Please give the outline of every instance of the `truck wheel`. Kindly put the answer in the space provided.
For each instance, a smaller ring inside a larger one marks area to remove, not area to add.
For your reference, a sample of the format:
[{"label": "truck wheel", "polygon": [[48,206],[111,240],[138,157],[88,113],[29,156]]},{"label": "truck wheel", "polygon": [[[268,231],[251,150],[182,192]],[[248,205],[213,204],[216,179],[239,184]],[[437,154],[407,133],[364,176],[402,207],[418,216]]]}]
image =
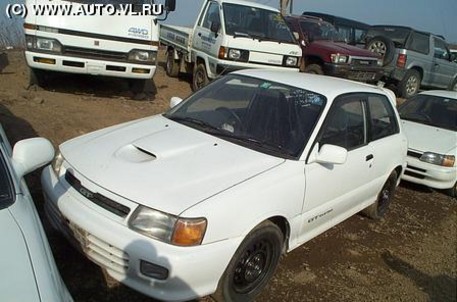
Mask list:
[{"label": "truck wheel", "polygon": [[386,37],[382,36],[375,36],[367,42],[365,47],[366,49],[378,54],[382,56],[383,62],[383,66],[387,65],[388,64],[393,60],[395,52],[395,46],[392,40]]},{"label": "truck wheel", "polygon": [[320,65],[316,64],[310,64],[305,67],[304,70],[306,73],[317,74],[322,75],[323,73],[322,67]]},{"label": "truck wheel", "polygon": [[361,212],[370,218],[378,220],[384,216],[394,196],[397,180],[397,172],[393,171],[390,175],[383,187],[378,195],[376,202],[365,209]]},{"label": "truck wheel", "polygon": [[175,60],[174,57],[174,52],[173,50],[169,50],[167,53],[166,70],[166,74],[171,77],[177,77],[179,74],[180,68],[179,64],[179,60]]},{"label": "truck wheel", "polygon": [[417,94],[420,88],[421,81],[421,77],[420,73],[416,70],[412,69],[408,71],[407,72],[403,79],[399,82],[398,86],[398,90],[401,97],[405,98],[409,98]]},{"label": "truck wheel", "polygon": [[194,67],[193,75],[192,86],[193,91],[196,91],[203,87],[207,85],[209,81],[207,74],[206,69],[204,64],[201,63],[196,65],[196,67]]},{"label": "truck wheel", "polygon": [[235,253],[219,282],[218,287],[213,296],[217,301],[252,301],[262,290],[271,278],[278,264],[283,248],[283,235],[280,229],[272,222],[266,221],[255,228],[248,234]]},{"label": "truck wheel", "polygon": [[47,86],[46,85],[48,81],[48,76],[47,71],[39,69],[33,68],[29,68],[29,86],[31,86],[35,85],[41,87]]}]

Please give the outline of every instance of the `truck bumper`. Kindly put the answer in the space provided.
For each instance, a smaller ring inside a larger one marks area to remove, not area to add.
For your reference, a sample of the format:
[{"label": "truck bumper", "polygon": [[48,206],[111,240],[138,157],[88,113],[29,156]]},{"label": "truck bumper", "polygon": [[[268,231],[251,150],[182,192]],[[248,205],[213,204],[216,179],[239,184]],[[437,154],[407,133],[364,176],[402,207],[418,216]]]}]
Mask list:
[{"label": "truck bumper", "polygon": [[100,76],[105,76],[126,78],[139,79],[151,79],[155,73],[156,69],[156,65],[146,65],[123,62],[98,60],[84,58],[80,58],[51,54],[46,54],[29,51],[25,51],[25,55],[28,66],[32,68],[69,73],[86,74]]},{"label": "truck bumper", "polygon": [[358,81],[367,82],[377,82],[383,75],[383,71],[382,67],[378,67],[360,68],[359,66],[341,65],[329,63],[324,63],[324,74]]}]

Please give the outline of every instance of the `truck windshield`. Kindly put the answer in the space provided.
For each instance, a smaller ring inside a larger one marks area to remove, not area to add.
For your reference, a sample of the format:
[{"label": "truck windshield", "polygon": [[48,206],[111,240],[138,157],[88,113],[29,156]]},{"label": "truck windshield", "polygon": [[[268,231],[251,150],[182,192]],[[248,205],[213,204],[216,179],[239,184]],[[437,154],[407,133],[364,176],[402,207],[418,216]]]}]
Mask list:
[{"label": "truck windshield", "polygon": [[209,84],[178,105],[173,108],[164,116],[174,121],[253,150],[288,159],[298,159],[312,132],[326,103],[326,99],[323,95],[296,87],[261,79],[237,75],[228,75]]},{"label": "truck windshield", "polygon": [[302,32],[306,33],[311,41],[321,40],[337,42],[340,41],[344,41],[344,39],[341,35],[335,28],[334,26],[329,23],[325,22],[305,21],[301,21],[300,25]]},{"label": "truck windshield", "polygon": [[245,37],[263,40],[297,44],[283,17],[276,12],[249,6],[225,3],[223,5],[224,20],[226,33],[235,37]]}]

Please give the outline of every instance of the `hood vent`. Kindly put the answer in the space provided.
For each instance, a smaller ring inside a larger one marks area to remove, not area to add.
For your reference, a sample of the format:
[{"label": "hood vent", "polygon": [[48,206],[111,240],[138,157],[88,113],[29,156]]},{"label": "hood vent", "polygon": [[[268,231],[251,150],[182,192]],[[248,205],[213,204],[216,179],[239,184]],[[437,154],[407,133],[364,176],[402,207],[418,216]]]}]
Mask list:
[{"label": "hood vent", "polygon": [[115,154],[117,158],[119,158],[128,162],[137,163],[149,162],[154,160],[157,158],[153,153],[146,150],[140,147],[133,145],[127,145],[118,150]]}]

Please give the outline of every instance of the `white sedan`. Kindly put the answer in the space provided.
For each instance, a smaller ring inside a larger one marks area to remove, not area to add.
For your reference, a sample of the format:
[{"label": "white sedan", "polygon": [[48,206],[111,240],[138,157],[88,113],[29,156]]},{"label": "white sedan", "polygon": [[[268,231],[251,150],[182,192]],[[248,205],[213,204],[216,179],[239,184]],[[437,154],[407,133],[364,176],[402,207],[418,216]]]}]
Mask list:
[{"label": "white sedan", "polygon": [[439,189],[446,189],[452,197],[457,197],[457,165],[456,161],[457,153],[457,92],[451,91],[428,91],[417,95],[408,100],[399,107],[402,123],[409,142],[407,161],[408,165],[403,177],[404,180],[428,186],[429,187]]},{"label": "white sedan", "polygon": [[23,176],[52,160],[54,153],[54,148],[48,140],[41,138],[35,138],[19,141],[12,150],[3,130],[0,125],[0,237],[2,241],[0,252],[0,301],[54,302],[68,302],[73,301],[66,287],[61,278],[54,261],[50,247],[37,212]]},{"label": "white sedan", "polygon": [[184,100],[172,98],[169,112],[90,133],[63,143],[53,164],[42,172],[42,183],[46,198],[45,209],[52,222],[93,261],[99,265],[114,278],[147,295],[164,300],[186,300],[212,294],[219,300],[232,301],[252,300],[265,286],[273,274],[282,253],[290,251],[363,209],[370,217],[379,218],[385,214],[406,164],[407,143],[401,127],[392,92],[382,88],[330,77],[272,70],[246,70],[230,74],[211,83]]}]

